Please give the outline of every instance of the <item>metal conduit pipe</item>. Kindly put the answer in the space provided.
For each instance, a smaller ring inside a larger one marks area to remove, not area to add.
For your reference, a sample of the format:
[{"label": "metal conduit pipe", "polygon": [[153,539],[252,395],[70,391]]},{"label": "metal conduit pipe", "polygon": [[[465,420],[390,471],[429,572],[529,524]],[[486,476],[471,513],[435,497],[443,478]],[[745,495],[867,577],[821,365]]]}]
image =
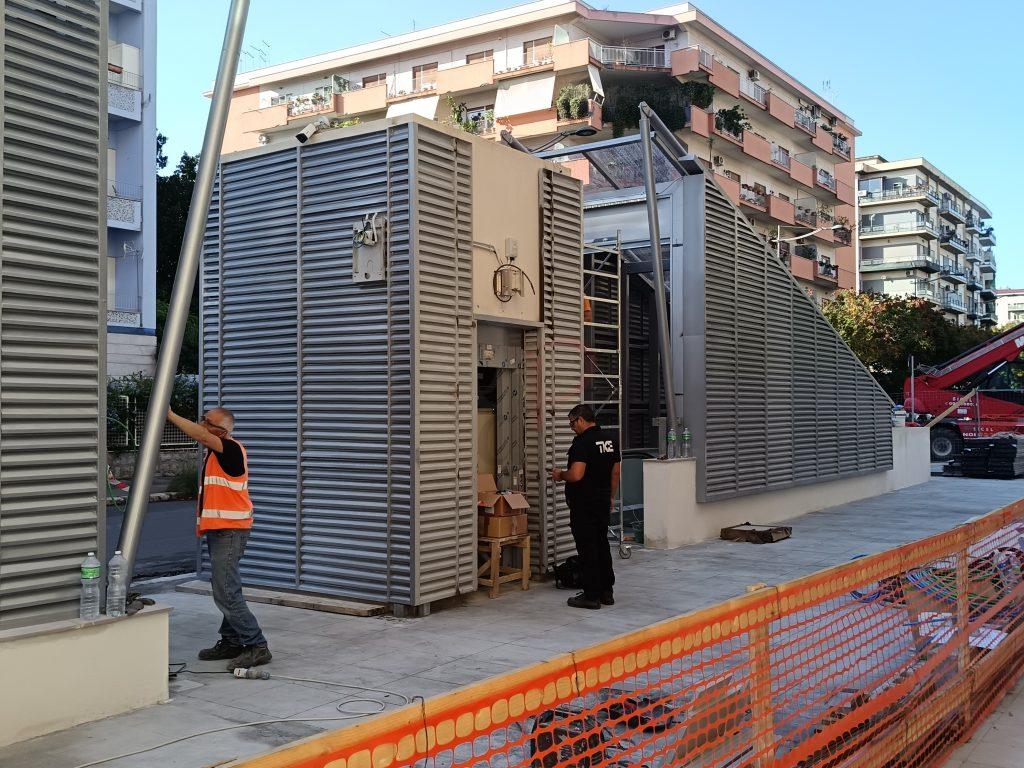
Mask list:
[{"label": "metal conduit pipe", "polygon": [[155,469],[188,314],[201,251],[203,234],[224,135],[230,102],[249,6],[249,0],[232,0],[229,12],[201,154],[197,177],[192,197],[154,378],[154,383],[141,444],[118,545],[127,563],[126,568],[130,582]]},{"label": "metal conduit pipe", "polygon": [[644,101],[639,104],[640,116],[640,131],[643,155],[643,170],[646,195],[646,205],[653,261],[656,314],[668,429],[674,430],[677,423],[670,333],[664,274],[662,261],[660,229],[657,204],[657,197],[653,158],[652,124],[654,130],[667,132],[671,134],[658,117]]}]

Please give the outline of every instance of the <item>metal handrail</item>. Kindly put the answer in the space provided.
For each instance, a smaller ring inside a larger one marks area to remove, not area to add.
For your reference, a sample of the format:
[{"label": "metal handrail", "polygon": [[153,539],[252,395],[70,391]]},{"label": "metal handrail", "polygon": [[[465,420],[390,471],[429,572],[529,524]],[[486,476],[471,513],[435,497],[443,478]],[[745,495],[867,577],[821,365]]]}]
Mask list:
[{"label": "metal handrail", "polygon": [[664,49],[654,48],[637,48],[633,47],[600,45],[599,59],[603,64],[612,65],[632,66],[652,68],[670,68],[670,53]]},{"label": "metal handrail", "polygon": [[139,201],[143,200],[143,189],[142,185],[136,184],[131,184],[112,180],[109,184],[108,197]]},{"label": "metal handrail", "polygon": [[797,126],[801,127],[813,135],[815,135],[817,131],[817,125],[813,117],[801,110],[797,110],[795,113],[795,121]]}]

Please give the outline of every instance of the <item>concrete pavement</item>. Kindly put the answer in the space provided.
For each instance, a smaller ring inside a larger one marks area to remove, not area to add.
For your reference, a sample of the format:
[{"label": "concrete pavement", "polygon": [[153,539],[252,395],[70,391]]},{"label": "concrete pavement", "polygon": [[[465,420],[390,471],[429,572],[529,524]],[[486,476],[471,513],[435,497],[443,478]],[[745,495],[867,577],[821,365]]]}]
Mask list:
[{"label": "concrete pavement", "polygon": [[[461,604],[420,619],[354,618],[268,605],[251,606],[262,622],[276,657],[268,672],[384,689],[406,697],[435,695],[743,593],[747,585],[758,582],[776,583],[938,532],[1024,496],[1024,480],[1011,481],[934,478],[925,485],[795,518],[792,539],[765,546],[710,541],[669,552],[638,550],[629,561],[617,560],[616,607],[599,611],[573,611],[564,605],[567,593],[539,583],[526,592],[509,590],[495,601],[477,592]],[[65,768],[219,726],[283,717],[341,717],[337,706],[361,694],[359,690],[277,680],[243,681],[228,676],[182,674],[172,685],[171,702],[0,749],[0,764],[7,768]],[[259,752],[346,723],[337,721],[272,724],[196,738],[164,749],[111,763],[112,768],[198,768]],[[169,591],[156,597],[175,607],[171,617],[171,659],[185,661],[196,669],[217,670],[220,664],[195,662],[196,651],[214,641],[219,618],[209,598]],[[387,701],[402,704],[398,696],[384,696]]]}]

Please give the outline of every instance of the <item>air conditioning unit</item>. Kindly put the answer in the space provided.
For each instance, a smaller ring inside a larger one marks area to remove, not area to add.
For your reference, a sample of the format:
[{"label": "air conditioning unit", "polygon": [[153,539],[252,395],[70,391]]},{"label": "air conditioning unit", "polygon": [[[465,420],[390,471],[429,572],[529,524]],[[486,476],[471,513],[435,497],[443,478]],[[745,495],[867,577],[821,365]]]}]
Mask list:
[{"label": "air conditioning unit", "polygon": [[715,155],[713,158],[713,164],[717,167],[724,165],[725,161],[724,157],[720,155]]},{"label": "air conditioning unit", "polygon": [[663,39],[667,41],[670,40],[675,40],[677,37],[677,28],[673,27],[668,29],[663,30]]},{"label": "air conditioning unit", "polygon": [[758,69],[752,69],[748,72],[748,76],[751,81],[756,81],[760,80],[761,74]]}]

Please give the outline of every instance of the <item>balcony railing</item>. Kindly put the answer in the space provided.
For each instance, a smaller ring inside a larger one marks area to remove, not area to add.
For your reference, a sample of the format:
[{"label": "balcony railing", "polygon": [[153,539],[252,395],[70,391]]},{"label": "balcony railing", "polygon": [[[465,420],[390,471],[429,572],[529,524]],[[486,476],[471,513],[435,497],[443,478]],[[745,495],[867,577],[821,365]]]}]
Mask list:
[{"label": "balcony railing", "polygon": [[942,200],[940,207],[940,213],[951,213],[959,217],[963,217],[962,209],[954,201],[947,198]]},{"label": "balcony railing", "polygon": [[850,229],[842,226],[841,228],[834,230],[834,237],[836,241],[842,245],[847,246],[851,245],[852,241],[852,233]]},{"label": "balcony railing", "polygon": [[767,91],[755,82],[745,81],[741,83],[741,92],[756,103],[763,106],[767,107]]},{"label": "balcony railing", "polygon": [[851,149],[848,141],[837,136],[833,136],[833,147],[839,154],[849,159],[851,156]]},{"label": "balcony railing", "polygon": [[862,267],[887,267],[893,269],[921,269],[936,272],[940,270],[941,266],[934,252],[924,249],[919,249],[917,255],[909,258],[901,257],[884,257],[862,258],[860,262]]},{"label": "balcony railing", "polygon": [[798,206],[796,209],[794,214],[795,220],[812,228],[817,226],[817,211]]},{"label": "balcony railing", "polygon": [[780,146],[773,144],[771,148],[771,160],[776,164],[788,170],[791,165],[791,156],[788,150]]},{"label": "balcony railing", "polygon": [[708,50],[698,45],[698,62],[701,67],[709,70],[713,69],[713,54]]},{"label": "balcony railing", "polygon": [[816,245],[810,244],[800,244],[795,247],[794,251],[795,255],[804,258],[817,260],[818,256],[818,250]]},{"label": "balcony railing", "polygon": [[968,242],[959,236],[953,231],[946,230],[940,235],[940,242],[944,243],[948,243],[961,249],[966,252],[969,251],[970,246]]},{"label": "balcony railing", "polygon": [[817,126],[813,117],[809,114],[801,110],[797,110],[795,114],[795,124],[810,134],[815,135],[817,131]]},{"label": "balcony railing", "polygon": [[931,233],[936,234],[935,224],[927,219],[922,218],[911,222],[901,222],[885,224],[862,224],[859,229],[861,235],[878,234],[903,233],[912,232],[923,230]]},{"label": "balcony railing", "polygon": [[954,263],[946,261],[941,270],[941,275],[959,280],[966,280],[967,276],[967,272]]},{"label": "balcony railing", "polygon": [[757,191],[746,185],[742,185],[740,191],[740,201],[762,208],[767,208],[768,204],[768,200],[766,195]]},{"label": "balcony railing", "polygon": [[838,275],[838,271],[836,265],[835,265],[829,261],[823,259],[818,261],[817,268],[817,274],[822,277],[835,279]]},{"label": "balcony railing", "polygon": [[937,302],[937,292],[934,286],[927,281],[916,281],[913,295],[917,297],[926,298]]},{"label": "balcony railing", "polygon": [[596,45],[599,60],[605,65],[658,69],[666,69],[671,67],[669,51],[658,48],[639,48],[620,46]]},{"label": "balcony railing", "polygon": [[141,185],[115,181],[109,183],[108,196],[127,200],[140,201],[143,199],[143,189]]},{"label": "balcony railing", "polygon": [[143,79],[142,75],[124,70],[114,65],[108,65],[108,82],[119,85],[132,90],[142,90],[143,83]]},{"label": "balcony railing", "polygon": [[819,185],[833,192],[837,190],[836,180],[832,175],[823,169],[817,169],[817,174],[816,178],[818,185]]},{"label": "balcony railing", "polygon": [[896,200],[923,196],[927,198],[935,204],[939,203],[939,197],[935,192],[925,187],[901,187],[863,193],[858,195],[861,201],[881,201]]},{"label": "balcony railing", "polygon": [[942,305],[947,308],[963,311],[966,311],[967,307],[962,297],[954,291],[941,291],[942,297],[941,295]]},{"label": "balcony railing", "polygon": [[741,144],[743,143],[744,137],[744,132],[741,128],[739,131],[734,131],[723,123],[721,119],[716,116],[714,119],[714,130],[718,134],[732,139]]}]

